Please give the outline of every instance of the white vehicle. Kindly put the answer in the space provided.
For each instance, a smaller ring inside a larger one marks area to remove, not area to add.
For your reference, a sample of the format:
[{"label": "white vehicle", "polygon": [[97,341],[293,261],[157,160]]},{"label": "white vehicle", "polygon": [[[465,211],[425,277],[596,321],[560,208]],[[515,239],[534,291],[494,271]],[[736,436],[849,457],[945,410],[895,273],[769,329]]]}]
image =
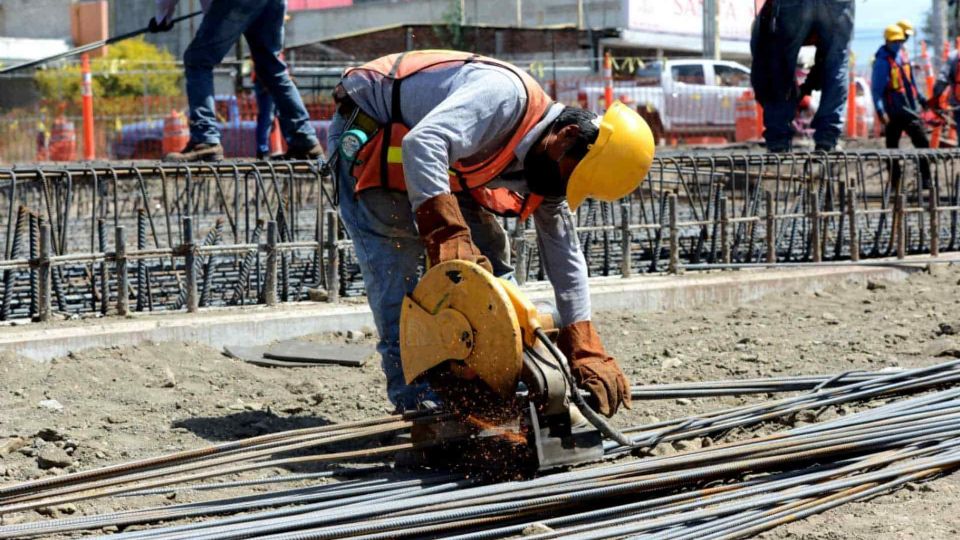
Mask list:
[{"label": "white vehicle", "polygon": [[[865,132],[869,136],[873,133],[876,116],[870,83],[864,77],[855,77],[854,79],[856,90],[856,105],[862,114],[857,114],[857,122],[865,124],[865,129],[860,129],[857,131]],[[811,95],[811,105],[809,110],[806,115],[810,120],[819,108],[821,96],[821,91],[814,91]],[[846,124],[846,106],[841,120]]]},{"label": "white vehicle", "polygon": [[[736,101],[750,86],[750,69],[736,62],[702,59],[683,59],[648,62],[635,71],[631,80],[618,80],[614,82],[614,98],[634,107],[647,120],[657,141],[666,136],[726,136],[732,140],[735,131]],[[602,84],[590,84],[579,89],[577,100],[584,107],[598,113],[604,108],[604,88]]]}]

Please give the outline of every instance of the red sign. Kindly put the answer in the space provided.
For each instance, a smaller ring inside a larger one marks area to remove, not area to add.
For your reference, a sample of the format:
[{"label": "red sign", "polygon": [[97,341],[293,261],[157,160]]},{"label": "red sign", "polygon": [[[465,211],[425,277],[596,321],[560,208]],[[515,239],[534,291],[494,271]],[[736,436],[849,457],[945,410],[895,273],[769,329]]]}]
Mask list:
[{"label": "red sign", "polygon": [[288,11],[319,10],[338,7],[345,7],[353,5],[353,0],[288,0]]}]

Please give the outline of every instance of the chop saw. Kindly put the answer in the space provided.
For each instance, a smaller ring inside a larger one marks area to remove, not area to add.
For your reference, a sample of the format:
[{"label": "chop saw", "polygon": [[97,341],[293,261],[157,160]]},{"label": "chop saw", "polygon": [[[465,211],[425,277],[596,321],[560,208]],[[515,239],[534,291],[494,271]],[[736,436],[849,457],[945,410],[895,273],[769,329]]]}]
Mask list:
[{"label": "chop saw", "polygon": [[630,442],[589,409],[577,389],[562,353],[554,346],[558,318],[550,305],[534,306],[512,282],[499,279],[474,263],[456,260],[442,263],[430,268],[401,306],[400,345],[403,370],[407,383],[427,381],[443,402],[443,410],[452,413],[452,420],[413,428],[413,442],[429,442],[437,448],[419,457],[431,465],[472,465],[482,470],[492,460],[519,465],[522,474],[602,459],[604,434],[624,444]]}]

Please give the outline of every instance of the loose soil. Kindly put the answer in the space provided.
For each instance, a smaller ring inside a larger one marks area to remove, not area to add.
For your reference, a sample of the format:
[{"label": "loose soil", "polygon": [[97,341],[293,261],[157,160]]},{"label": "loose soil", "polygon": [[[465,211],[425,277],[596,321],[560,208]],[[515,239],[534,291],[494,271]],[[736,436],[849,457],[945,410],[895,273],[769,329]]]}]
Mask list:
[{"label": "loose soil", "polygon": [[[361,368],[329,366],[293,369],[260,367],[227,358],[209,347],[183,343],[146,343],[136,346],[83,351],[46,363],[0,355],[0,486],[274,431],[381,416],[393,410],[384,395],[385,381],[375,355]],[[960,329],[960,268],[935,266],[898,283],[849,284],[813,294],[788,291],[742,306],[715,305],[682,312],[639,313],[606,311],[595,318],[607,347],[634,382],[644,384],[838,372],[928,365],[943,361],[934,354],[957,346]],[[765,534],[764,539],[797,539],[956,538],[960,527],[960,513],[955,511],[960,476],[954,475],[861,503],[851,504]],[[98,500],[6,517],[5,523],[40,520],[48,516],[91,514],[156,504],[171,504],[251,492],[247,489]],[[633,409],[616,416],[618,426],[635,425],[765,399],[761,396],[635,402]],[[375,345],[375,338],[367,328],[344,335],[316,335],[303,339],[325,343],[348,342]],[[55,467],[40,469],[41,455],[70,455]],[[785,426],[771,423],[750,431],[771,432]],[[11,450],[9,442],[21,437],[26,446]],[[258,471],[243,478],[268,477],[272,472]],[[660,447],[656,453],[672,453],[676,449]]]}]

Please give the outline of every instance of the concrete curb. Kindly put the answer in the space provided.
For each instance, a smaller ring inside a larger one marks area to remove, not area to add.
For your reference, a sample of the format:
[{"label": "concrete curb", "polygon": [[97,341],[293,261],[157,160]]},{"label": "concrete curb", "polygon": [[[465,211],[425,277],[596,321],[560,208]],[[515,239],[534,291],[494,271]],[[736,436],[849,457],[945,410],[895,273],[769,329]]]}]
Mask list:
[{"label": "concrete curb", "polygon": [[[29,324],[0,328],[0,351],[8,351],[40,362],[85,349],[153,342],[186,342],[206,344],[219,349],[228,344],[250,346],[322,332],[343,331],[373,326],[372,315],[365,304],[339,305],[316,303],[298,303],[273,308],[257,307],[206,310],[200,314],[191,316],[184,313],[151,315],[141,314],[122,319],[114,318],[71,321],[40,325]],[[720,304],[734,305],[757,300],[769,294],[786,290],[814,291],[835,285],[869,279],[895,281],[905,279],[909,272],[924,268],[923,266],[850,266],[698,273],[676,276],[657,275],[628,278],[598,278],[591,280],[591,295],[594,311],[609,310],[654,311],[688,309],[703,305]],[[553,294],[548,284],[539,283],[524,288],[534,300],[552,299]]]}]

